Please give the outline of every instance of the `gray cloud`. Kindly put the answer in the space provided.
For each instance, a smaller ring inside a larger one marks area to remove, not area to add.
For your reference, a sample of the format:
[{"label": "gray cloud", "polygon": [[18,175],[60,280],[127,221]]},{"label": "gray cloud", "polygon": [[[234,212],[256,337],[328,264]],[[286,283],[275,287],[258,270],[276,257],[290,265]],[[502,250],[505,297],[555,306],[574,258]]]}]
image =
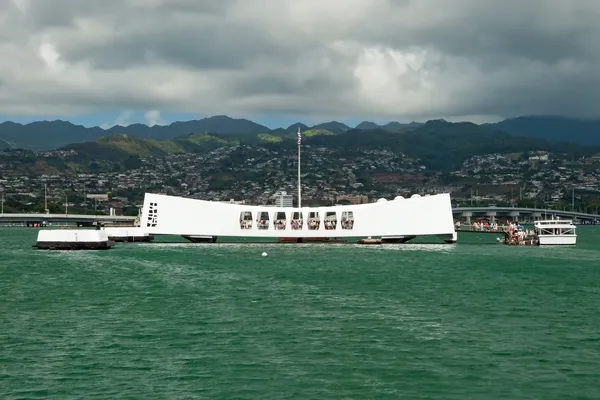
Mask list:
[{"label": "gray cloud", "polygon": [[432,117],[492,116],[503,117],[528,114],[551,114],[600,117],[597,105],[600,100],[600,3],[593,0],[527,0],[455,0],[446,3],[435,0],[253,0],[105,0],[101,2],[73,0],[2,0],[0,11],[0,115],[44,115],[90,113],[109,108],[194,112],[209,114],[263,115],[278,114],[331,118],[368,117],[398,119],[420,119]]}]

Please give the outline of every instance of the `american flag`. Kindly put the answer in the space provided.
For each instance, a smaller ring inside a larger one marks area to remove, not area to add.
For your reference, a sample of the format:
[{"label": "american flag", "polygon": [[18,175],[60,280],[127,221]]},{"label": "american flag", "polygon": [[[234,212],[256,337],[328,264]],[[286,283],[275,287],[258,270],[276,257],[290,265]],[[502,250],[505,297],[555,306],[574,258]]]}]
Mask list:
[{"label": "american flag", "polygon": [[297,144],[300,145],[301,145],[301,134],[300,127],[298,128],[297,139]]}]

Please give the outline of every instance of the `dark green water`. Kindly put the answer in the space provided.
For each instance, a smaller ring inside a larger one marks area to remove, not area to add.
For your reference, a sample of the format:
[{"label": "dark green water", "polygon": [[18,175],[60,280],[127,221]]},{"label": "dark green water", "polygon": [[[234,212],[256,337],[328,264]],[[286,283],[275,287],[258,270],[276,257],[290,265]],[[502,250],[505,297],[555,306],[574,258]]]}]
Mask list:
[{"label": "dark green water", "polygon": [[576,248],[511,247],[495,244],[493,235],[463,233],[458,245],[413,244],[384,246],[240,244],[121,244],[106,252],[47,252],[30,249],[37,235],[34,229],[0,229],[0,399],[396,399],[400,398],[463,399],[598,399],[600,395],[600,228],[581,227]]}]

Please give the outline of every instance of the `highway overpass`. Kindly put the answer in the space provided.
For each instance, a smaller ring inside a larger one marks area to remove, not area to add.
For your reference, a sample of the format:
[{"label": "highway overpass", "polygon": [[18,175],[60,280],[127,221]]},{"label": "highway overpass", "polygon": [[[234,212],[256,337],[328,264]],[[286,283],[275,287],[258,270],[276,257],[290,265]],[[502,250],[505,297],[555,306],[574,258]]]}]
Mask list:
[{"label": "highway overpass", "polygon": [[586,224],[600,224],[600,215],[596,214],[585,213],[570,211],[533,208],[505,207],[454,207],[453,212],[455,218],[464,218],[468,224],[473,219],[487,218],[491,220],[511,218],[521,221],[532,221],[542,219],[549,219],[557,217],[563,219],[571,219]]}]

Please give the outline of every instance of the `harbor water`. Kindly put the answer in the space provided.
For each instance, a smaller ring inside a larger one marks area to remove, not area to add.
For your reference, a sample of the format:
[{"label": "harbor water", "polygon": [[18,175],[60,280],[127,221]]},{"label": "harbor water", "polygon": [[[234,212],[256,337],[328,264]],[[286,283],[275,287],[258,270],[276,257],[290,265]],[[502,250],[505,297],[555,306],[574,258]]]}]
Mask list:
[{"label": "harbor water", "polygon": [[462,399],[592,399],[600,396],[600,227],[579,227],[577,247],[500,246],[492,234],[462,233],[456,246],[439,242],[373,246],[346,244],[195,244],[184,242],[120,243],[108,251],[61,252],[33,250],[37,229],[0,228],[0,399]]}]

